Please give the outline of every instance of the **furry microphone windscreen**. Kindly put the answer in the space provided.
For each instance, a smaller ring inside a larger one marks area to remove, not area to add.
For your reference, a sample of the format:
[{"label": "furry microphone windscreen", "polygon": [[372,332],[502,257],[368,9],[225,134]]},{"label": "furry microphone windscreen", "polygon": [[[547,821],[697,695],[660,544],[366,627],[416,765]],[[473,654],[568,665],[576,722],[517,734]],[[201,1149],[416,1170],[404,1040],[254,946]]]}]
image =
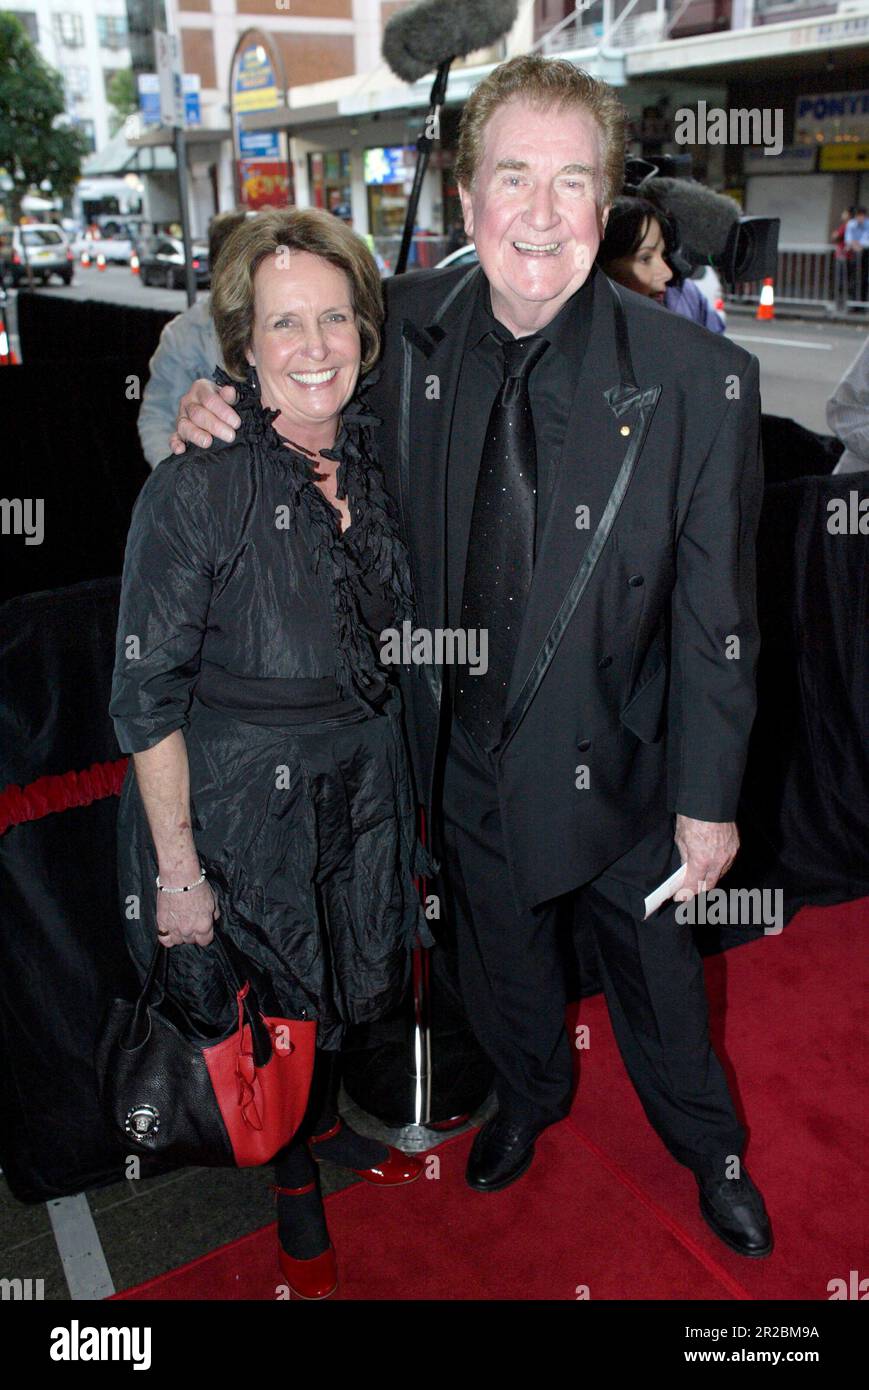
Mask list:
[{"label": "furry microphone windscreen", "polygon": [[491,46],[508,32],[516,20],[518,0],[421,0],[417,4],[393,16],[385,27],[382,46],[383,58],[398,77],[411,84],[446,61]]},{"label": "furry microphone windscreen", "polygon": [[695,181],[663,177],[651,179],[642,189],[643,194],[658,202],[675,219],[682,244],[704,259],[722,254],[732,228],[742,215],[739,204],[731,198],[714,192]]}]

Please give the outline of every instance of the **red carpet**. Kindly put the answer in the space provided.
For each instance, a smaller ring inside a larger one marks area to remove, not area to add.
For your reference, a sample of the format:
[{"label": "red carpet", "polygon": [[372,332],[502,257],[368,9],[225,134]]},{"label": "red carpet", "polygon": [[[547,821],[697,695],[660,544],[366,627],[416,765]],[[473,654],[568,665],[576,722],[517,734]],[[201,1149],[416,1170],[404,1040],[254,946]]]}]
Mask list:
[{"label": "red carpet", "polygon": [[[869,900],[831,908],[803,910],[785,931],[706,961],[713,1038],[751,1136],[746,1163],[766,1196],[777,1244],[769,1259],[754,1262],[733,1254],[712,1235],[699,1216],[694,1176],[672,1160],[650,1127],[620,1062],[602,995],[582,1003],[579,1016],[590,1028],[590,1049],[581,1053],[581,1085],[570,1118],[542,1134],[530,1173],[500,1194],[475,1194],[462,1180],[472,1134],[460,1136],[436,1150],[440,1172],[407,1187],[380,1191],[359,1183],[326,1200],[329,1226],[339,1256],[340,1298],[355,1300],[577,1299],[585,1286],[591,1299],[828,1299],[827,1281],[866,1268],[865,1143],[867,1060],[863,991]],[[272,1225],[115,1298],[121,1299],[272,1300],[280,1283]]]}]

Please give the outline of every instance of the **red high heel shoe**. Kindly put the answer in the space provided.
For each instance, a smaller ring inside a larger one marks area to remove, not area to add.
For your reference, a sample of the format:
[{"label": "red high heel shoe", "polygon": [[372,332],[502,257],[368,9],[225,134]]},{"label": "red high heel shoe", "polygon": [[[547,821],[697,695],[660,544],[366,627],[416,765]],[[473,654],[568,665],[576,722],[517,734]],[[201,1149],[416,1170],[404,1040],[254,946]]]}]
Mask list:
[{"label": "red high heel shoe", "polygon": [[[349,1169],[373,1185],[387,1186],[404,1184],[414,1181],[420,1177],[423,1170],[423,1162],[414,1156],[406,1154],[392,1146],[384,1145],[388,1151],[388,1158],[382,1162],[364,1169],[354,1168]],[[313,1145],[335,1137],[340,1131],[344,1122],[339,1118],[331,1128],[322,1134],[308,1137],[307,1142],[312,1155],[318,1162],[322,1161],[315,1152]]]},{"label": "red high heel shoe", "polygon": [[[290,1256],[278,1242],[278,1255],[281,1272],[291,1291],[304,1300],[322,1300],[336,1291],[338,1282],[335,1251],[331,1243],[325,1252],[310,1259],[298,1259]],[[296,1196],[312,1191],[316,1185],[312,1182],[301,1187],[293,1189],[272,1184],[270,1189],[277,1194]]]}]

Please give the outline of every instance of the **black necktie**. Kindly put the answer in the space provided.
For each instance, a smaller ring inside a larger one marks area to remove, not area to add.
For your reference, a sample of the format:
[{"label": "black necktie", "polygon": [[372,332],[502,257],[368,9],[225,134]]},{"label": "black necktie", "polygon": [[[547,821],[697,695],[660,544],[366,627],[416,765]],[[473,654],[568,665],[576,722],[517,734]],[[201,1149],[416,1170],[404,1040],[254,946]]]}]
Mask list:
[{"label": "black necktie", "polygon": [[467,730],[483,748],[492,749],[499,740],[519,632],[533,572],[537,474],[536,445],[528,385],[529,374],[548,346],[548,340],[535,336],[500,343],[504,356],[504,379],[490,416],[475,494],[463,590],[461,628],[488,631],[488,668],[485,674],[469,674],[468,666],[457,671],[455,712]]}]

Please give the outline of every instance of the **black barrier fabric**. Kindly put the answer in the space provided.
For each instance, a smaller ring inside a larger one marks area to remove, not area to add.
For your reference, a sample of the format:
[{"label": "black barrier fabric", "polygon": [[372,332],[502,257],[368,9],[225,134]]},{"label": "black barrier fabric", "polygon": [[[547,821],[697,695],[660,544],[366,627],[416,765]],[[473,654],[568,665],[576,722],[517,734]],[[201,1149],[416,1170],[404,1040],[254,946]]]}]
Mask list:
[{"label": "black barrier fabric", "polygon": [[98,299],[84,300],[68,298],[39,291],[19,290],[17,300],[17,318],[22,360],[26,366],[61,363],[68,366],[76,362],[113,358],[123,366],[129,360],[144,360],[146,364],[155,350],[163,327],[175,316],[174,312],[132,304],[121,304]]},{"label": "black barrier fabric", "polygon": [[[0,840],[0,1162],[14,1196],[25,1202],[43,1201],[123,1176],[120,1149],[106,1131],[97,1106],[92,1053],[95,1026],[109,998],[135,987],[118,914],[115,861],[116,797],[9,828]],[[107,712],[120,584],[116,578],[11,600],[0,607],[0,786],[25,786],[43,776],[77,771],[120,756]]]},{"label": "black barrier fabric", "polygon": [[83,363],[74,358],[63,366],[29,365],[0,369],[0,423],[4,452],[3,495],[17,511],[10,510],[9,534],[3,538],[5,562],[0,583],[0,599],[120,573],[133,502],[150,471],[141,452],[136,426],[139,401],[129,377],[146,380],[147,362],[124,354],[123,366],[115,359]]},{"label": "black barrier fabric", "polygon": [[819,434],[786,417],[764,414],[761,418],[761,436],[765,482],[767,486],[805,476],[830,474],[844,450],[844,445],[833,435]]},{"label": "black barrier fabric", "polygon": [[758,673],[758,707],[741,801],[740,828],[744,848],[733,871],[740,884],[782,891],[785,921],[803,904],[843,902],[869,894],[869,566],[869,471],[860,473],[798,479],[766,488],[758,542],[758,605],[762,639]]}]

